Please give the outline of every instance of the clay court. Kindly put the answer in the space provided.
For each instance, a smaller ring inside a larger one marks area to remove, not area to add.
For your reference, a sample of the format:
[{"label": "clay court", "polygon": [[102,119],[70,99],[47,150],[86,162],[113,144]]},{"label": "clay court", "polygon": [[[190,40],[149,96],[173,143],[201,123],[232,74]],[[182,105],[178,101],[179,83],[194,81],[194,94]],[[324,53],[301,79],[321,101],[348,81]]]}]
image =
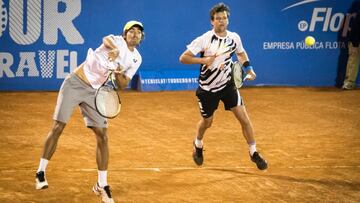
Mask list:
[{"label": "clay court", "polygon": [[[110,121],[109,132],[110,153],[109,174],[109,181],[116,202],[360,202],[360,90],[344,91],[334,88],[288,88],[253,87],[240,90],[255,128],[258,149],[270,164],[267,171],[259,171],[249,159],[247,145],[242,135],[240,126],[231,113],[223,111],[222,103],[215,115],[213,126],[206,133],[204,143],[204,167],[197,167],[192,160],[192,141],[194,137],[196,123],[200,116],[194,91],[160,92],[148,93],[128,91],[121,94],[123,107],[119,117]],[[58,144],[57,150],[47,168],[48,189],[39,191],[34,188],[35,172],[38,166],[44,140],[52,124],[52,115],[56,102],[57,92],[0,92],[0,202],[101,202],[90,190],[97,179],[95,155],[96,140],[91,131],[85,127],[79,109],[74,112]]]}]

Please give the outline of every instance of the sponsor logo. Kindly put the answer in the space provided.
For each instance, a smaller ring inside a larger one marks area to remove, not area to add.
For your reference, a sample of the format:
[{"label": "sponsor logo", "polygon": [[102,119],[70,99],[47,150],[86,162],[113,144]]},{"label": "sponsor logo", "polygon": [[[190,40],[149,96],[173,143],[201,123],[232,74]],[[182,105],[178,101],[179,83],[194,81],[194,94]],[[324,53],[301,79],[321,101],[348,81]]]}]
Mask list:
[{"label": "sponsor logo", "polygon": [[[338,12],[338,13],[333,11],[333,8],[329,7],[314,7],[311,16],[310,21],[302,20],[299,21],[297,26],[299,31],[304,32],[313,32],[320,28],[324,32],[339,32],[342,27],[343,29],[341,34],[344,38],[349,31],[350,20],[357,14],[353,13],[346,13],[346,14]],[[284,12],[294,8],[308,4],[318,2],[322,0],[304,0],[286,7],[280,10]]]},{"label": "sponsor logo", "polygon": [[[299,20],[296,27],[301,32],[307,32],[310,34],[314,32],[339,32],[342,28],[341,36],[346,37],[349,31],[349,27],[350,21],[356,14],[349,13],[345,14],[340,12],[334,12],[335,8],[325,6],[323,7],[316,7],[312,8],[311,14]],[[335,41],[316,41],[314,45],[310,46],[305,45],[304,39],[303,41],[267,41],[263,42],[263,50],[308,50],[333,49],[346,48],[345,42]],[[281,10],[283,12],[291,12],[292,9],[304,9],[301,7],[316,3],[324,2],[324,0],[303,0],[286,7]]]},{"label": "sponsor logo", "polygon": [[[81,0],[12,0],[8,0],[8,5],[6,5],[4,0],[1,0],[0,7],[0,19],[1,25],[0,36],[0,40],[4,40],[4,34],[8,34],[6,41],[7,44],[14,43],[20,48],[16,51],[8,52],[0,51],[0,79],[4,77],[10,78],[17,77],[33,77],[52,78],[56,73],[56,78],[60,79],[63,78],[77,66],[77,52],[69,50],[53,50],[54,45],[58,44],[60,35],[62,35],[67,44],[73,45],[84,44],[84,39],[79,31],[74,24],[74,20],[81,14]],[[29,52],[27,45],[32,45],[40,42],[44,44],[45,48],[34,51],[33,46]],[[44,50],[47,46],[52,50]]]}]

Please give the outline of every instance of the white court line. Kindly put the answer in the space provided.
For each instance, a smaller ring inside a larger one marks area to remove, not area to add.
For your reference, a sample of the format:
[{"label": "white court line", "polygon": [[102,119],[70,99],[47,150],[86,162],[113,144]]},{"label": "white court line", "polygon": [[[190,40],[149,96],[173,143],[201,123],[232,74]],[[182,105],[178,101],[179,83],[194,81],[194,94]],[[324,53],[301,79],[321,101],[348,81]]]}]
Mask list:
[{"label": "white court line", "polygon": [[[236,166],[230,167],[212,166],[206,167],[208,166],[205,166],[201,167],[145,167],[123,168],[111,169],[107,171],[149,171],[153,172],[170,171],[195,170],[229,170],[250,169],[256,169],[256,167]],[[318,166],[315,165],[311,166],[293,166],[281,167],[277,167],[271,168],[275,170],[278,169],[343,169],[360,168],[360,165],[356,165],[350,166],[344,165],[322,166]],[[34,169],[24,169],[26,168],[18,169],[7,169],[3,168],[2,170],[0,167],[0,172],[9,173],[14,173],[16,172],[23,171],[36,170]],[[73,171],[79,171],[90,172],[97,171],[97,169],[95,168],[81,168],[79,169],[69,169],[65,170],[70,172]]]},{"label": "white court line", "polygon": [[[160,167],[156,168],[150,167],[149,168],[143,167],[140,167],[136,168],[124,168],[112,169],[108,171],[153,171],[157,172],[164,171],[174,171],[179,170],[177,171],[184,170],[226,170],[247,169],[254,168],[252,167]],[[72,171],[97,171],[97,169],[72,169]]]},{"label": "white court line", "polygon": [[[156,172],[165,171],[196,170],[230,170],[247,169],[251,169],[255,168],[256,170],[256,167],[252,167],[238,166],[230,167],[212,166],[214,167],[209,166],[209,167],[204,166],[202,167],[161,167],[155,168],[151,167],[125,168],[112,169],[108,171],[154,171]],[[341,168],[360,168],[360,166],[349,166],[341,165],[343,166],[337,165],[339,166],[333,165],[335,166],[298,166],[278,167],[274,167],[274,169],[336,169]],[[97,171],[97,169],[71,169],[68,171]]]}]

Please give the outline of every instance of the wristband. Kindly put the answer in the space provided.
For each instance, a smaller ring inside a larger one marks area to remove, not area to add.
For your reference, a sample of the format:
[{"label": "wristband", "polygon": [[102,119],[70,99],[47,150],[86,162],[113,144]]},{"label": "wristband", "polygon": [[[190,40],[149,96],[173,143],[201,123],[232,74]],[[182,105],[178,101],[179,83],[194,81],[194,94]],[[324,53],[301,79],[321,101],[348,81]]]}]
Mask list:
[{"label": "wristband", "polygon": [[251,70],[253,70],[253,67],[251,66],[249,61],[245,61],[243,64],[243,68],[246,73]]},{"label": "wristband", "polygon": [[243,68],[244,67],[250,66],[250,62],[249,61],[245,61],[243,64]]}]

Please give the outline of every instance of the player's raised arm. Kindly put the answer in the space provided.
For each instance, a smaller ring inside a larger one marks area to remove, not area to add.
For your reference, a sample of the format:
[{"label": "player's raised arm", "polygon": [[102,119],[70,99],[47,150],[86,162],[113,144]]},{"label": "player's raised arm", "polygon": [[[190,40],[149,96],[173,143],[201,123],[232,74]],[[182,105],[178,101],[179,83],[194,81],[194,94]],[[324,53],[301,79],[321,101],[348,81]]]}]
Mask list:
[{"label": "player's raised arm", "polygon": [[118,56],[119,55],[119,51],[116,46],[113,38],[110,34],[109,36],[104,37],[103,39],[103,43],[106,48],[109,49],[108,56],[108,57],[110,61],[114,61]]}]

